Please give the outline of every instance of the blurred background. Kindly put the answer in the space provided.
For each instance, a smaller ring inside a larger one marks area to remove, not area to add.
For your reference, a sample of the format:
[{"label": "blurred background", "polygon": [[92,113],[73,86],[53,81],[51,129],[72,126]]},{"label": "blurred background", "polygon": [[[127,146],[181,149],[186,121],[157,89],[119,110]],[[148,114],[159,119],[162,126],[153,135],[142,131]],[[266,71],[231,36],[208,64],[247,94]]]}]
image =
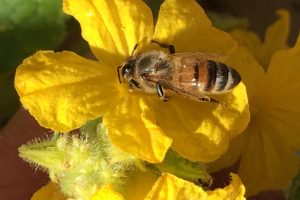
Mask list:
[{"label": "blurred background", "polygon": [[[81,37],[79,24],[71,17],[66,15],[62,12],[62,0],[0,0],[0,128],[2,128],[19,108],[20,106],[19,100],[13,85],[15,70],[22,60],[39,50],[54,50],[56,51],[69,50],[73,51],[80,55],[85,56],[89,54],[89,48],[87,44]],[[276,11],[283,8],[289,10],[291,15],[291,31],[288,43],[293,45],[299,33],[300,21],[300,0],[254,0],[250,1],[244,0],[198,0],[199,4],[203,7],[215,26],[226,31],[229,31],[235,28],[246,28],[255,32],[260,36],[262,40],[266,27],[277,19]],[[156,19],[162,0],[144,0],[151,8]]]}]

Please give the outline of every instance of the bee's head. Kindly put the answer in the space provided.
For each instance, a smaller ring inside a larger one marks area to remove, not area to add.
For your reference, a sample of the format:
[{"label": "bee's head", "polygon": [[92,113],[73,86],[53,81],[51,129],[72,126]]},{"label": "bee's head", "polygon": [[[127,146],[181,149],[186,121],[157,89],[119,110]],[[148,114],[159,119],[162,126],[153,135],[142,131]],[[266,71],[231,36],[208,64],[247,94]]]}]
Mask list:
[{"label": "bee's head", "polygon": [[119,81],[121,84],[120,71],[120,67],[121,69],[121,74],[125,79],[129,80],[133,77],[135,62],[136,64],[136,60],[132,59],[128,60],[124,65],[118,67],[118,75]]}]

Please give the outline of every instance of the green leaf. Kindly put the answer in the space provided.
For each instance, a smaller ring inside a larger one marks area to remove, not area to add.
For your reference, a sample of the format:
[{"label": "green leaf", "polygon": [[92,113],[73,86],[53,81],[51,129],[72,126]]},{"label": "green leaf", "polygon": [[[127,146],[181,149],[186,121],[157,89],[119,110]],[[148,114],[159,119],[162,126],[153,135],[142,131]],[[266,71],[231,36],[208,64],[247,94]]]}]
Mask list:
[{"label": "green leaf", "polygon": [[102,118],[96,118],[96,119],[88,121],[79,129],[82,135],[86,136],[84,137],[93,138],[97,138],[98,135],[102,135],[101,133],[99,134],[96,132],[98,131],[97,128],[100,123],[102,123]]},{"label": "green leaf", "polygon": [[185,159],[179,156],[175,151],[171,150],[169,150],[166,155],[163,161],[163,162],[155,164],[156,165],[149,164],[148,166],[153,167],[157,169],[161,172],[165,172],[170,173],[176,176],[189,181],[198,183],[197,182],[199,181],[205,185],[206,186],[211,186],[212,182],[212,178],[211,177],[206,170],[204,164],[200,162],[193,162]]},{"label": "green leaf", "polygon": [[0,72],[15,68],[24,58],[30,55],[34,52],[41,49],[55,49],[61,43],[65,36],[65,22],[68,18],[62,11],[62,0],[0,0]]},{"label": "green leaf", "polygon": [[286,191],[286,199],[289,200],[299,200],[300,198],[300,171],[299,169],[298,174],[294,178],[290,185]]}]

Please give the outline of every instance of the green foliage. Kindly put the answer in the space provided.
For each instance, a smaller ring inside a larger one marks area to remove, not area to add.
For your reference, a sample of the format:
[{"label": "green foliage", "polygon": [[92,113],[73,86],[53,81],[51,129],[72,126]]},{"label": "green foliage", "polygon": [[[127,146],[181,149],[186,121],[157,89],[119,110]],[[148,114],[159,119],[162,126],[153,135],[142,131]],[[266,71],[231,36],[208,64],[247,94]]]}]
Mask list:
[{"label": "green foliage", "polygon": [[286,192],[287,200],[299,200],[300,198],[300,170],[299,170],[297,175],[294,178]]},{"label": "green foliage", "polygon": [[165,158],[162,163],[159,163],[152,166],[157,169],[161,172],[167,172],[172,174],[183,179],[197,183],[200,181],[200,183],[204,183],[207,186],[211,186],[212,182],[212,179],[205,169],[205,165],[199,162],[193,162],[185,159],[181,157],[175,152],[171,150],[169,150],[166,155]]},{"label": "green foliage", "polygon": [[41,49],[53,49],[65,38],[65,20],[67,19],[66,15],[62,13],[62,1],[60,0],[43,1],[39,0],[0,0],[0,71],[3,71],[14,68],[26,57],[30,55],[35,51]]},{"label": "green foliage", "polygon": [[62,11],[62,0],[0,0],[0,98],[0,127],[4,125],[11,116],[19,107],[19,103],[16,92],[13,85],[14,75],[14,70],[22,61],[26,57],[32,55],[35,51],[45,49],[56,49],[66,36],[65,23],[68,18]]}]

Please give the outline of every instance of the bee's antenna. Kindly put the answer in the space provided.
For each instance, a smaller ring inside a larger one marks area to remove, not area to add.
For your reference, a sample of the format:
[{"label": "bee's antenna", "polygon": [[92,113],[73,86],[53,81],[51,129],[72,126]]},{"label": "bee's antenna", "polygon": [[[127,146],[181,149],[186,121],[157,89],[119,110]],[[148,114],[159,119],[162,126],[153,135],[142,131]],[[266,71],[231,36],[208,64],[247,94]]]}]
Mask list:
[{"label": "bee's antenna", "polygon": [[131,53],[131,57],[132,57],[138,46],[138,43],[136,43]]},{"label": "bee's antenna", "polygon": [[122,66],[118,66],[117,69],[118,78],[120,85],[122,83],[120,75],[120,68],[122,68]]},{"label": "bee's antenna", "polygon": [[[118,66],[117,69],[118,78],[120,85],[122,83],[120,73],[120,68],[122,68],[122,66]],[[138,43],[136,43],[131,53],[131,57],[132,57],[138,46]]]}]

